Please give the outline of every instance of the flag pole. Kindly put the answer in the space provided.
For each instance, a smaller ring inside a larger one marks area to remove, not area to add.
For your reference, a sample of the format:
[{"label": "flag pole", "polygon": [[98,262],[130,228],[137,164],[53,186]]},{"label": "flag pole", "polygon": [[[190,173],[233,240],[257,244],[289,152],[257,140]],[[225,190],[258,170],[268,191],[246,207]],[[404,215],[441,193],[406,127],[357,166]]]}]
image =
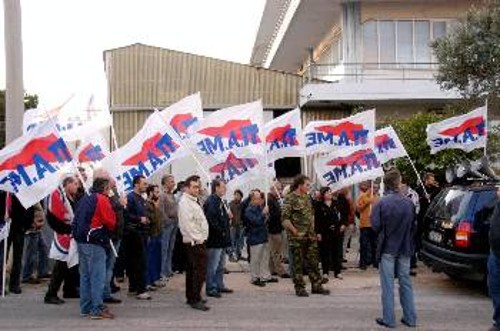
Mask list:
[{"label": "flag pole", "polygon": [[[6,266],[7,256],[7,247],[8,249],[7,241],[7,237],[2,241],[4,241],[3,246],[3,259],[2,263],[3,267],[2,272],[2,297],[5,297],[6,287],[6,272],[7,264]],[[8,226],[10,231],[10,224],[8,225],[7,220],[5,226]]]},{"label": "flag pole", "polygon": [[429,203],[430,201],[430,197],[426,189],[424,184],[421,179],[419,174],[414,164],[414,163],[408,154],[406,156],[412,167],[417,177],[418,182],[421,186],[425,195],[425,196]]},{"label": "flag pole", "polygon": [[484,156],[487,157],[487,151],[488,133],[488,123],[487,119],[488,111],[488,100],[487,97],[485,103],[486,111],[485,126],[486,126],[485,130],[486,130],[485,144],[484,149]]}]

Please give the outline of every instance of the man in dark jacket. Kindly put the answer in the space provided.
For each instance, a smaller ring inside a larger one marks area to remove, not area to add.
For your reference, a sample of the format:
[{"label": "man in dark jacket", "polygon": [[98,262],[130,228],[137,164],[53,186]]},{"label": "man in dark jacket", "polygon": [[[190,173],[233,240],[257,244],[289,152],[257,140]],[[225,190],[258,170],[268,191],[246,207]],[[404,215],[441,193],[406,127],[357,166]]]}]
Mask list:
[{"label": "man in dark jacket", "polygon": [[264,202],[263,195],[259,190],[253,190],[250,194],[250,205],[245,209],[247,243],[250,247],[251,257],[250,263],[251,279],[251,284],[258,286],[264,286],[269,282],[278,282],[277,278],[271,278],[269,267],[269,259],[268,232],[266,222],[266,218],[269,213],[268,207],[263,207]]},{"label": "man in dark jacket", "polygon": [[374,205],[371,216],[372,228],[378,236],[377,256],[380,260],[379,267],[382,295],[383,317],[376,319],[377,324],[393,329],[396,325],[394,310],[394,287],[395,269],[399,282],[399,289],[403,314],[401,322],[407,326],[415,327],[417,318],[414,303],[412,284],[410,274],[410,260],[414,250],[414,233],[416,229],[416,222],[415,207],[411,200],[398,193],[401,182],[401,175],[397,168],[385,173],[384,180],[386,191],[384,196]]},{"label": "man in dark jacket", "polygon": [[[488,261],[488,280],[489,294],[492,299],[494,311],[493,316],[493,327],[489,330],[494,331],[500,331],[500,199],[497,203],[490,222],[490,229],[489,240],[491,249]],[[500,196],[500,190],[497,194]]]},{"label": "man in dark jacket", "polygon": [[208,198],[204,204],[203,209],[209,225],[209,233],[207,243],[207,262],[206,285],[206,295],[212,297],[221,297],[221,293],[231,293],[234,291],[225,287],[223,279],[225,262],[225,249],[231,246],[230,229],[229,216],[226,207],[222,198],[226,192],[226,184],[220,180],[214,180],[212,183],[212,193]]},{"label": "man in dark jacket", "polygon": [[150,221],[147,217],[146,212],[146,202],[142,195],[146,192],[147,186],[146,179],[142,176],[136,176],[133,180],[134,190],[127,195],[127,206],[125,212],[125,230],[124,237],[125,253],[127,257],[126,264],[127,275],[129,279],[129,294],[136,294],[136,298],[140,300],[148,300],[152,298],[146,289],[146,247]]},{"label": "man in dark jacket", "polygon": [[114,315],[105,308],[103,304],[103,297],[106,280],[106,260],[107,252],[111,250],[109,233],[114,230],[116,223],[116,217],[110,202],[108,195],[110,188],[110,183],[109,179],[103,178],[96,178],[93,183],[91,194],[83,196],[77,206],[75,213],[75,217],[72,227],[72,231],[74,238],[78,245],[80,276],[80,312],[81,316],[89,316],[93,319],[113,319]]}]

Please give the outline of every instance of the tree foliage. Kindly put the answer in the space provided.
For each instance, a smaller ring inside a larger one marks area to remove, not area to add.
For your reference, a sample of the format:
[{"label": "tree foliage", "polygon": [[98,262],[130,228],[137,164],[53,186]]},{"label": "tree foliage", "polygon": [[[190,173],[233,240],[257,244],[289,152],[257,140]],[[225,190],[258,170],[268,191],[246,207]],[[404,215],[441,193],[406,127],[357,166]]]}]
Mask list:
[{"label": "tree foliage", "polygon": [[500,0],[493,0],[480,7],[472,6],[465,18],[460,21],[450,34],[437,40],[431,45],[436,55],[439,65],[438,73],[436,79],[444,89],[457,89],[466,99],[489,98],[499,98],[500,84]]},{"label": "tree foliage", "polygon": [[[3,147],[5,144],[5,108],[6,104],[5,95],[5,90],[0,90],[0,119],[1,117],[0,126],[0,147]],[[37,107],[39,102],[38,95],[25,93],[24,100],[24,104],[25,110]]]}]

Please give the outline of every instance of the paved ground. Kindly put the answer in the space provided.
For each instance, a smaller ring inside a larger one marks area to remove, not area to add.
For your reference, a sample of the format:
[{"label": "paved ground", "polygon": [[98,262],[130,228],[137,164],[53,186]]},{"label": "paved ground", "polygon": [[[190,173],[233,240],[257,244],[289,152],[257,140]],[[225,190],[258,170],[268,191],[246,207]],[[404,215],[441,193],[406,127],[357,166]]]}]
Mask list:
[{"label": "paved ground", "polygon": [[[375,270],[360,272],[351,262],[343,280],[331,281],[327,286],[333,293],[329,296],[312,296],[308,298],[295,297],[290,279],[262,288],[257,288],[249,284],[249,274],[241,271],[240,265],[233,264],[229,268],[236,271],[226,275],[226,284],[236,291],[219,299],[208,300],[212,309],[208,312],[194,311],[184,303],[184,277],[176,274],[167,287],[154,293],[154,299],[148,302],[140,301],[122,294],[125,303],[111,307],[117,318],[112,321],[92,321],[78,316],[78,300],[69,300],[64,306],[43,305],[43,294],[47,285],[24,285],[22,295],[9,295],[4,299],[0,298],[0,330],[60,330],[69,331],[98,329],[115,330],[156,330],[163,329],[186,330],[196,329],[211,330],[241,329],[258,330],[379,330],[373,321],[379,314],[379,282]],[[419,330],[486,330],[490,327],[491,305],[489,299],[469,283],[452,281],[443,275],[432,273],[421,266],[414,283],[419,320]]]}]

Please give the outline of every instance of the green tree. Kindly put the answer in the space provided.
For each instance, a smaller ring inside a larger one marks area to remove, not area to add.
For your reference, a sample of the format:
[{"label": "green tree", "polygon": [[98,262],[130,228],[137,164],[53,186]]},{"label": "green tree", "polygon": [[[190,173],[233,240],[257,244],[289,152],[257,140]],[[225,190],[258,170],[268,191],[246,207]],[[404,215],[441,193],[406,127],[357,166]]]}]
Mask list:
[{"label": "green tree", "polygon": [[[5,90],[0,90],[0,147],[3,147],[5,144]],[[25,110],[37,107],[39,102],[38,95],[25,93],[24,102]]]},{"label": "green tree", "polygon": [[498,98],[500,90],[500,0],[485,1],[480,7],[472,6],[465,17],[456,26],[450,34],[437,40],[431,45],[439,63],[438,73],[436,79],[444,89],[456,89],[467,99]]}]

